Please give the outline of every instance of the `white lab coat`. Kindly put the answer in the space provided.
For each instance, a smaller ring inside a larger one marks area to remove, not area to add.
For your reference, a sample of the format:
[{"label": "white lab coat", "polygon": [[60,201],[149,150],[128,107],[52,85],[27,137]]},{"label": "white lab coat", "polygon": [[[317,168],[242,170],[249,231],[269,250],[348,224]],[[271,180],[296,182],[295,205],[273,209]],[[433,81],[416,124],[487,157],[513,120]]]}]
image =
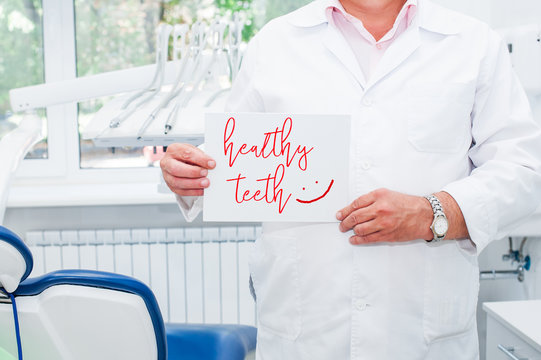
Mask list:
[{"label": "white lab coat", "polygon": [[[425,195],[445,189],[460,204],[472,240],[446,241],[436,244],[423,241],[352,246],[348,242],[349,233],[340,234],[337,223],[315,224],[263,224],[263,237],[257,240],[250,266],[257,298],[258,320],[258,360],[315,360],[346,359],[391,360],[427,359],[434,360],[478,359],[478,349],[475,315],[479,283],[477,255],[490,241],[504,236],[539,205],[541,191],[540,163],[541,139],[539,127],[533,122],[527,100],[512,70],[506,46],[486,25],[423,0],[419,0],[417,16],[411,26],[391,44],[370,79],[366,80],[348,44],[339,31],[328,25],[325,15],[326,0],[317,0],[298,10],[270,22],[252,40],[230,97],[229,110],[292,113],[343,113],[352,115],[349,201],[379,187],[416,195]],[[198,211],[199,202],[185,214],[192,218]],[[328,136],[333,136],[331,123]]]}]

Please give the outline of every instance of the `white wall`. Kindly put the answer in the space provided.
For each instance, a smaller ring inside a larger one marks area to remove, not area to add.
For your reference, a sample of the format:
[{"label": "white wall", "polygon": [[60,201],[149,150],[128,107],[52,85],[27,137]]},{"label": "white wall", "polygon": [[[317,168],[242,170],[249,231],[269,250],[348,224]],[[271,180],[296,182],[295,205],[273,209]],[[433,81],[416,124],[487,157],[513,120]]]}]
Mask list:
[{"label": "white wall", "polygon": [[448,8],[459,12],[464,13],[477,18],[487,23],[490,23],[491,12],[490,9],[490,4],[495,0],[432,0],[432,2],[437,3]]},{"label": "white wall", "polygon": [[[489,24],[495,28],[502,27],[506,27],[532,23],[536,23],[541,21],[541,2],[537,0],[489,0],[491,11]],[[470,1],[475,2],[478,0],[471,0]],[[487,2],[486,0],[482,2]]]},{"label": "white wall", "polygon": [[489,24],[494,28],[513,26],[538,22],[541,18],[541,1],[537,0],[431,0],[434,2],[442,5],[448,8],[464,13],[477,18]]}]

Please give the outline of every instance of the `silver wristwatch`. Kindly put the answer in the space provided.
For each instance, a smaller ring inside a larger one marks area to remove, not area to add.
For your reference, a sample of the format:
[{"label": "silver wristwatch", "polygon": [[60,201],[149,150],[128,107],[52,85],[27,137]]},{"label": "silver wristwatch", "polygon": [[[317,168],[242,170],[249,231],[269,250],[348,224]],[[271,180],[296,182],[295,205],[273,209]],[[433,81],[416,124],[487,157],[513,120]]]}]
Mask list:
[{"label": "silver wristwatch", "polygon": [[433,221],[430,227],[432,231],[434,236],[432,241],[436,242],[440,241],[444,239],[447,233],[449,227],[447,218],[443,210],[443,208],[438,198],[434,195],[429,195],[424,197],[429,201],[432,208],[434,216]]}]

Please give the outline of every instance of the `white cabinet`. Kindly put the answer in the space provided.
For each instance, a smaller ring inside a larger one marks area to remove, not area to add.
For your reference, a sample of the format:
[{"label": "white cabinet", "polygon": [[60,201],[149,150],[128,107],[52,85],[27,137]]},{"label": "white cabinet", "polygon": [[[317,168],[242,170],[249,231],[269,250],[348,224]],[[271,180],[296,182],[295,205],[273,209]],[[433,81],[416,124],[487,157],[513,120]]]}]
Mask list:
[{"label": "white cabinet", "polygon": [[483,308],[487,314],[487,327],[486,360],[541,360],[541,300],[532,300],[530,301],[520,301],[502,302],[484,303]]}]

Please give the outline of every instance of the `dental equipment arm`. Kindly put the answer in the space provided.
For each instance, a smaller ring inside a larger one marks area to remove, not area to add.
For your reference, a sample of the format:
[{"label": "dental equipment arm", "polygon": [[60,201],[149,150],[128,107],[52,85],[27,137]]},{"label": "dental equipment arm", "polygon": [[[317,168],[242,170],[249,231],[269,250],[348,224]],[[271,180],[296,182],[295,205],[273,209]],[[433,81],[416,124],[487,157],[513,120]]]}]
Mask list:
[{"label": "dental equipment arm", "polygon": [[235,13],[233,16],[233,20],[229,27],[229,32],[228,36],[229,42],[229,48],[227,49],[228,55],[228,63],[230,71],[230,77],[232,83],[237,75],[240,68],[241,59],[242,59],[240,52],[240,45],[242,42],[242,31],[244,27],[244,23],[240,17],[239,13]]},{"label": "dental equipment arm", "polygon": [[[131,101],[130,99],[121,107],[126,110],[112,119],[109,125],[109,128],[115,128],[119,126],[140,107],[151,100],[159,92],[164,80],[164,71],[167,58],[169,38],[174,26],[169,25],[161,25],[159,29],[159,39],[160,45],[158,49],[157,48],[158,54],[157,72],[159,72],[158,81],[155,87],[150,90],[151,92],[140,100],[132,107],[128,109],[128,107]],[[138,98],[140,96],[136,94]]]},{"label": "dental equipment arm", "polygon": [[[168,46],[167,45],[171,28],[167,25],[161,24],[158,28],[156,40],[156,63],[157,67],[152,80],[147,87],[141,90],[132,96],[123,104],[122,109],[126,109],[132,102],[141,96],[148,91],[155,91],[157,86],[160,82],[159,79],[163,77],[163,69],[161,65],[167,57],[167,48],[164,49],[164,45]],[[166,51],[164,54],[164,50]]]},{"label": "dental equipment arm", "polygon": [[187,46],[186,39],[187,33],[189,29],[189,25],[184,24],[180,25],[175,25],[173,35],[173,62],[179,59],[182,59],[180,65],[177,77],[173,86],[169,93],[162,99],[157,107],[150,114],[141,127],[136,136],[139,140],[148,127],[155,119],[161,110],[166,107],[169,103],[181,90],[185,86],[182,82],[190,55],[189,49],[190,49],[193,43],[195,36],[192,36],[189,44]]},{"label": "dental equipment arm", "polygon": [[[203,50],[205,49],[207,36],[206,35],[206,26],[200,22],[198,22],[192,26],[192,38],[189,55],[193,60],[193,64],[190,73],[196,74],[201,64]],[[174,98],[178,98],[178,101],[168,116],[164,128],[164,134],[168,134],[175,124],[177,111],[180,106],[180,99],[183,94],[187,84],[184,82],[169,101],[170,101]]]},{"label": "dental equipment arm", "polygon": [[199,74],[193,84],[192,91],[186,95],[182,102],[178,102],[169,115],[164,132],[166,135],[175,125],[179,110],[185,108],[203,81],[207,78],[212,67],[215,63],[219,52],[223,51],[224,47],[223,40],[226,24],[220,21],[216,21],[211,26],[211,30],[213,49],[212,57],[206,67]]}]

